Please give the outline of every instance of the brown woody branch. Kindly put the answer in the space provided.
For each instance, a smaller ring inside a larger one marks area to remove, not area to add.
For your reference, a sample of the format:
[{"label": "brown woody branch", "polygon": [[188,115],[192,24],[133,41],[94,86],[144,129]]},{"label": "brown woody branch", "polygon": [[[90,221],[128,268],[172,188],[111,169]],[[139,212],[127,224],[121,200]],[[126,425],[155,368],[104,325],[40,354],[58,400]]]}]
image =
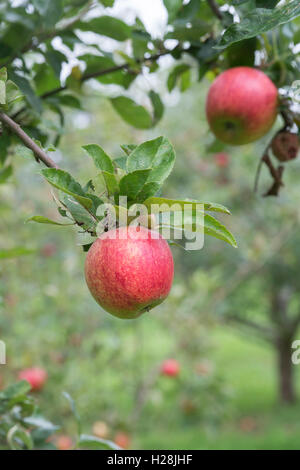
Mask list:
[{"label": "brown woody branch", "polygon": [[259,178],[263,162],[267,167],[273,180],[272,184],[268,191],[263,195],[264,197],[273,196],[278,196],[281,188],[284,184],[282,180],[284,169],[284,165],[279,165],[276,169],[273,164],[269,154],[274,140],[280,133],[284,132],[289,129],[293,126],[293,117],[288,107],[288,103],[282,100],[282,105],[286,106],[281,110],[281,115],[284,122],[284,126],[274,135],[264,151],[257,169],[255,180],[254,189],[255,193],[257,191]]},{"label": "brown woody branch", "polygon": [[207,0],[207,2],[209,5],[212,11],[219,20],[222,20],[223,18],[222,12],[221,12],[219,7],[216,1],[214,0]]},{"label": "brown woody branch", "polygon": [[25,146],[32,150],[37,160],[38,161],[42,161],[47,167],[52,168],[58,168],[55,162],[48,156],[46,152],[35,143],[23,130],[17,123],[4,113],[0,111],[0,121],[5,125],[10,128],[13,133],[18,136]]}]

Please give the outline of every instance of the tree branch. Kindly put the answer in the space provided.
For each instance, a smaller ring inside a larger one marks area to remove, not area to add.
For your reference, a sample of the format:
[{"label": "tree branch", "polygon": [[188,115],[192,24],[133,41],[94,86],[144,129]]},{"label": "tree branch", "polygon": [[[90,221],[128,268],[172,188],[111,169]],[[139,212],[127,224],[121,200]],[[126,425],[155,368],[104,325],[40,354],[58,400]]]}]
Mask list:
[{"label": "tree branch", "polygon": [[215,15],[219,20],[222,20],[223,18],[223,16],[216,1],[214,0],[207,0],[207,2],[209,5],[211,9]]},{"label": "tree branch", "polygon": [[260,324],[239,316],[240,315],[230,315],[226,316],[225,320],[236,323],[251,329],[259,333],[265,339],[270,341],[274,341],[274,334],[273,330]]},{"label": "tree branch", "polygon": [[[131,64],[127,61],[126,63],[109,68],[104,70],[100,70],[92,73],[87,74],[83,74],[80,81],[82,83],[90,79],[100,77],[112,73],[128,69],[130,69]],[[171,50],[165,50],[158,53],[147,58],[137,59],[136,62],[139,65],[146,63],[148,61],[152,62],[163,56],[171,53]],[[38,98],[45,99],[56,94],[61,92],[69,88],[65,85],[57,88],[45,93]]]},{"label": "tree branch", "polygon": [[55,162],[48,156],[46,152],[37,145],[23,130],[19,125],[3,112],[0,112],[0,121],[8,127],[9,127],[12,132],[17,135],[20,139],[25,145],[27,147],[32,150],[36,157],[38,161],[42,161],[47,167],[52,168],[58,168]]}]

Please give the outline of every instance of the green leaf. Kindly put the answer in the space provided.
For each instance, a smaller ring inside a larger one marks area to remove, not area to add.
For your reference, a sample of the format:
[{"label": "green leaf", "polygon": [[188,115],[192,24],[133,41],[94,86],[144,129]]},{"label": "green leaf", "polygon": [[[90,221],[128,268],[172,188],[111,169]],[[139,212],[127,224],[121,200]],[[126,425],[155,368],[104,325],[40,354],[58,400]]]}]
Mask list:
[{"label": "green leaf", "polygon": [[59,51],[53,50],[49,50],[45,53],[45,57],[47,61],[52,68],[57,78],[59,79],[60,77],[61,72],[62,68],[62,64],[67,61],[67,59],[65,55]]},{"label": "green leaf", "polygon": [[17,382],[16,384],[11,385],[7,388],[4,391],[0,392],[0,399],[3,400],[11,400],[23,395],[27,394],[31,389],[31,388],[30,384],[26,381],[22,380],[24,381]]},{"label": "green leaf", "polygon": [[[197,210],[197,205],[201,204],[204,206],[204,210],[207,211],[218,212],[230,215],[230,211],[225,207],[219,204],[207,202],[203,202],[194,200],[180,200],[170,199],[159,197],[151,197],[144,202],[148,209],[150,209],[152,205],[158,206],[157,209],[152,212],[153,214],[161,212],[168,212],[170,207],[176,205],[180,206],[183,210],[185,206],[192,206],[192,210]],[[163,205],[163,209],[158,207]]]},{"label": "green leaf", "polygon": [[180,64],[175,67],[174,68],[169,75],[167,83],[167,86],[170,93],[175,87],[181,75],[190,69],[190,66],[187,64]]},{"label": "green leaf", "polygon": [[63,170],[50,168],[42,170],[43,175],[51,185],[67,194],[71,195],[75,199],[82,205],[87,208],[89,208],[92,206],[92,202],[85,194],[80,184],[74,180],[70,174]]},{"label": "green leaf", "polygon": [[129,144],[127,145],[122,145],[120,146],[123,151],[124,151],[127,156],[129,156],[136,147],[137,149],[137,145],[133,144]]},{"label": "green leaf", "polygon": [[60,18],[63,12],[63,0],[31,0],[34,6],[46,23],[48,28],[54,26]]},{"label": "green leaf", "polygon": [[63,199],[63,203],[66,207],[75,221],[86,230],[93,230],[95,225],[95,220],[90,213],[85,210],[85,208],[80,205],[76,200],[74,200],[68,196],[67,196]]},{"label": "green leaf", "polygon": [[100,0],[100,4],[101,3],[106,7],[112,7],[114,4],[114,0]]},{"label": "green leaf", "polygon": [[70,224],[65,224],[57,222],[54,221],[48,218],[41,216],[34,216],[30,218],[25,222],[31,222],[31,221],[42,224],[46,224],[62,226],[66,226],[73,225],[72,223]]},{"label": "green leaf", "polygon": [[11,258],[20,257],[18,256],[28,255],[36,252],[34,251],[36,250],[32,250],[21,247],[18,247],[14,248],[6,250],[0,250],[0,259]]},{"label": "green leaf", "polygon": [[132,172],[126,175],[121,179],[119,184],[120,186],[120,195],[126,195],[129,200],[136,200],[137,196],[142,189],[146,182],[150,172],[151,172],[151,169],[140,170],[140,169]]},{"label": "green leaf", "polygon": [[48,437],[49,435],[54,434],[59,428],[60,430],[60,426],[55,425],[51,422],[40,415],[33,415],[24,418],[23,421],[25,424],[31,427],[37,428],[39,432],[39,437],[44,439]]},{"label": "green leaf", "polygon": [[65,94],[66,95],[61,95],[58,97],[59,102],[61,105],[77,109],[81,109],[81,104],[79,99],[73,95]]},{"label": "green leaf", "polygon": [[271,9],[275,7],[279,1],[280,0],[256,0],[256,4],[257,8],[266,8]]},{"label": "green leaf", "polygon": [[0,70],[0,81],[2,81],[6,82],[7,80],[7,71],[6,67],[2,67]]},{"label": "green leaf", "polygon": [[176,17],[178,12],[182,5],[182,0],[163,0],[163,2],[167,10],[168,14],[169,23],[171,23]]},{"label": "green leaf", "polygon": [[33,448],[33,442],[29,432],[22,428],[17,424],[14,426],[8,431],[7,436],[7,441],[10,448],[10,449],[15,450],[21,450],[25,448],[27,450],[32,450]]},{"label": "green leaf", "polygon": [[121,448],[111,441],[98,438],[94,436],[86,435],[85,436],[84,434],[80,436],[78,446],[79,448],[89,450],[121,450]]},{"label": "green leaf", "polygon": [[204,230],[205,234],[209,235],[222,240],[234,247],[237,248],[237,243],[233,235],[228,231],[224,225],[223,225],[213,217],[211,215],[205,214],[204,219]]},{"label": "green leaf", "polygon": [[9,165],[0,170],[0,184],[1,184],[5,183],[8,178],[12,175],[13,171],[12,165]]},{"label": "green leaf", "polygon": [[140,129],[148,129],[152,127],[153,123],[152,118],[150,114],[143,106],[139,105],[129,98],[124,96],[121,96],[111,99],[111,103],[120,116],[128,123],[133,126]]},{"label": "green leaf", "polygon": [[151,90],[149,94],[150,99],[152,103],[153,109],[153,123],[155,124],[159,121],[160,121],[163,115],[164,111],[164,106],[162,101],[159,95],[155,91]]},{"label": "green leaf", "polygon": [[87,22],[78,22],[75,27],[83,31],[90,31],[102,35],[106,36],[119,41],[124,41],[130,38],[132,31],[131,27],[121,20],[117,18],[110,16],[102,16],[97,18],[94,18]]},{"label": "green leaf", "polygon": [[181,75],[180,80],[180,89],[182,93],[188,89],[191,85],[191,71],[189,70],[187,70]]},{"label": "green leaf", "polygon": [[119,168],[125,171],[126,171],[127,156],[122,156],[113,160],[114,164]]},{"label": "green leaf", "polygon": [[80,436],[81,432],[81,419],[79,415],[77,410],[75,401],[74,400],[68,392],[63,392],[63,396],[65,397],[69,404],[73,415],[76,421],[78,435]]},{"label": "green leaf", "polygon": [[7,103],[9,105],[16,102],[21,100],[23,97],[23,95],[19,88],[15,83],[10,80],[9,79],[6,83],[6,87]]},{"label": "green leaf", "polygon": [[147,183],[157,183],[161,185],[171,172],[176,158],[174,150],[170,142],[164,137],[159,137],[153,140],[145,142],[138,146],[129,156],[127,160],[127,171],[130,173],[136,170],[151,169],[150,173],[147,180]]},{"label": "green leaf", "polygon": [[186,230],[194,233],[203,231],[207,235],[212,236],[226,242],[227,243],[236,248],[237,248],[237,244],[235,239],[231,233],[220,222],[210,215],[206,214],[202,217],[198,217],[194,214],[187,214],[185,213],[183,217],[176,218],[176,210],[174,213],[174,217],[171,218],[170,222],[171,223],[167,225],[162,222],[159,227],[161,228],[166,227],[170,227],[182,231]]},{"label": "green leaf", "polygon": [[54,70],[49,67],[47,63],[44,63],[35,65],[36,74],[34,78],[36,89],[37,94],[41,96],[42,95],[52,90],[60,87],[60,81],[55,74]]},{"label": "green leaf", "polygon": [[111,196],[119,192],[119,185],[115,175],[107,172],[103,171],[99,174],[98,174],[94,180],[96,185],[100,183],[102,183],[104,190],[106,190],[108,194],[108,196]]},{"label": "green leaf", "polygon": [[216,47],[219,49],[223,49],[236,42],[253,37],[273,29],[280,25],[288,22],[300,15],[300,5],[298,0],[293,0],[279,7],[268,9],[256,9],[245,15],[241,22],[232,24],[229,28],[226,29],[219,43]]},{"label": "green leaf", "polygon": [[10,69],[9,75],[10,79],[17,84],[17,85],[25,96],[28,102],[32,107],[34,109],[39,113],[43,112],[42,111],[42,104],[41,100],[37,97],[28,80],[24,77],[18,74],[11,70]]},{"label": "green leaf", "polygon": [[92,158],[96,167],[101,170],[105,171],[112,174],[114,173],[114,167],[111,159],[104,151],[99,145],[94,144],[90,144],[82,147]]}]

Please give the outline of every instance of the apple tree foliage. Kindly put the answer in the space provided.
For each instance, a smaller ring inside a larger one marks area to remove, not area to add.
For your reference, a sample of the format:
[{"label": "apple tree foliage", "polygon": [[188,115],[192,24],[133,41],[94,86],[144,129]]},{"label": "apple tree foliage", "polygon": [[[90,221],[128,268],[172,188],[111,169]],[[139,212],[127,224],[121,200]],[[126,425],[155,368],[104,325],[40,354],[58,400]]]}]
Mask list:
[{"label": "apple tree foliage", "polygon": [[[0,449],[23,450],[55,450],[55,436],[60,430],[60,426],[54,424],[43,416],[36,402],[36,400],[30,392],[30,384],[26,381],[20,381],[8,387],[0,392],[0,414],[1,418],[0,433]],[[81,420],[76,409],[75,403],[68,393],[63,394],[68,401],[73,415],[76,422],[77,434],[74,439],[74,449],[97,450],[113,450],[120,449],[116,444],[108,440],[98,438],[94,436],[81,433]]]},{"label": "apple tree foliage", "polygon": [[[64,114],[67,107],[84,109],[85,82],[96,80],[104,86],[115,85],[116,93],[108,98],[116,111],[127,123],[138,128],[150,129],[163,117],[164,105],[159,89],[152,89],[145,98],[146,106],[128,96],[138,76],[159,73],[164,55],[172,57],[174,62],[165,84],[170,93],[176,86],[182,93],[196,80],[215,77],[222,70],[239,65],[256,66],[264,70],[289,98],[291,87],[299,71],[299,58],[294,50],[299,38],[300,5],[297,1],[278,2],[274,1],[236,0],[230,4],[223,1],[202,0],[178,1],[167,0],[163,2],[168,14],[168,22],[163,37],[152,36],[138,17],[128,23],[114,14],[114,0],[85,1],[77,0],[26,0],[19,2],[3,2],[0,8],[1,29],[0,46],[0,108],[31,137],[36,144],[48,152],[58,145],[64,123]],[[116,206],[120,195],[127,195],[130,203],[143,202],[155,196],[174,163],[174,153],[171,145],[167,143],[166,159],[159,169],[154,168],[159,139],[135,148],[128,146],[124,148],[126,155],[123,159],[112,161],[99,146],[89,145],[84,148],[93,158],[105,187],[105,197],[114,199]],[[59,208],[61,216],[68,215],[87,232],[94,234],[97,208],[101,202],[93,180],[83,188],[70,174],[54,168],[42,171],[49,182],[67,195]],[[0,182],[5,182],[12,173],[12,155],[16,153],[27,154],[27,150],[19,146],[14,129],[5,122],[2,127],[0,146]],[[206,232],[236,245],[232,237],[223,226],[206,214]],[[142,159],[147,145],[151,153],[151,164],[131,164],[132,160]],[[36,222],[50,223],[43,217],[33,217]],[[290,100],[285,100],[286,113],[291,112]],[[36,153],[27,140],[26,144]],[[212,205],[205,208],[215,210]]]}]

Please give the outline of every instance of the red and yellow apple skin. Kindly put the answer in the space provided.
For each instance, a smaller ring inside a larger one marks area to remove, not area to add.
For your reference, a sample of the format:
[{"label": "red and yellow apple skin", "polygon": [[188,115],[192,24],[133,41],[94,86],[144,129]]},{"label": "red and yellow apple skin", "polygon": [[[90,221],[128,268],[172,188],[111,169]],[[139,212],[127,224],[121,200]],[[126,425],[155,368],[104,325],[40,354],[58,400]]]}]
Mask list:
[{"label": "red and yellow apple skin", "polygon": [[173,282],[174,266],[172,254],[168,244],[159,234],[144,227],[121,227],[105,233],[93,243],[87,255],[85,265],[85,275],[87,284],[92,295],[100,306],[108,312],[117,317],[124,319],[134,319],[162,302],[168,296]]},{"label": "red and yellow apple skin", "polygon": [[228,144],[235,145],[243,145],[257,140],[266,134],[271,128],[275,122],[278,111],[278,90],[270,79],[262,72],[256,69],[248,67],[235,67],[224,72],[217,77],[210,88],[207,99],[206,106],[206,113],[209,124],[212,131],[218,139]]}]

